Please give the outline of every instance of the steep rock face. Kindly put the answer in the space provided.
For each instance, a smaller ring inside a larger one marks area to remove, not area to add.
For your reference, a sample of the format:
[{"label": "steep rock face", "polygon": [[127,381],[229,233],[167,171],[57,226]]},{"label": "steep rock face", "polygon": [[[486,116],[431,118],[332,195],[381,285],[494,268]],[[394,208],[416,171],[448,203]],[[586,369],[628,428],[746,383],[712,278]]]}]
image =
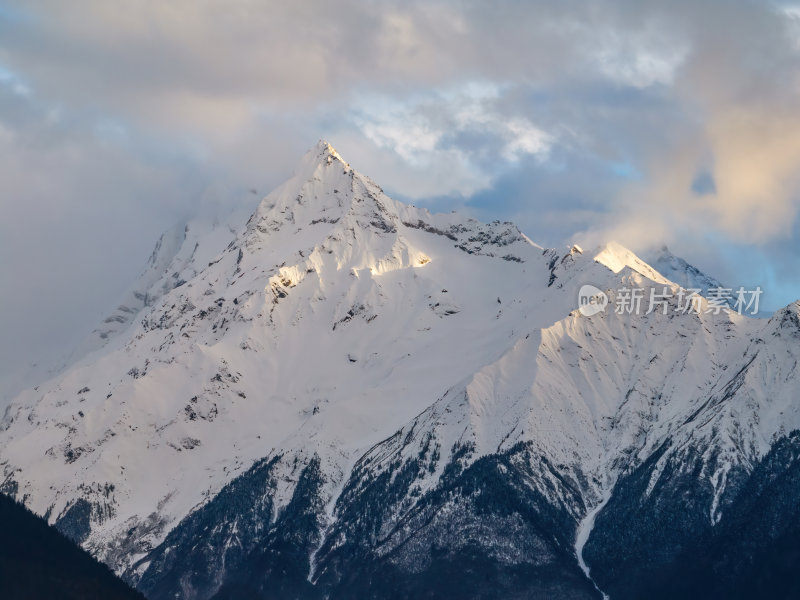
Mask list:
[{"label": "steep rock face", "polygon": [[[719,565],[734,560],[719,542],[758,508],[744,503],[742,491],[789,463],[791,432],[800,427],[796,374],[800,322],[797,304],[778,312],[770,321],[748,319],[700,300],[700,314],[683,310],[674,296],[657,310],[615,311],[622,289],[679,293],[679,286],[617,243],[595,249],[543,250],[508,223],[484,224],[452,214],[439,216],[395,201],[322,142],[300,162],[293,177],[265,198],[244,226],[209,259],[186,261],[181,285],[151,284],[160,290],[108,344],[51,381],[21,395],[5,413],[0,434],[1,491],[21,499],[154,598],[319,597],[601,597],[601,591],[635,598],[684,564],[687,548],[707,548]],[[793,529],[783,521],[779,528],[753,538],[751,566],[789,543]],[[578,290],[588,283],[610,296],[607,310],[588,318],[576,310]],[[788,466],[782,502],[769,505],[762,516],[767,524],[797,501]],[[171,282],[173,269],[156,269]]]}]

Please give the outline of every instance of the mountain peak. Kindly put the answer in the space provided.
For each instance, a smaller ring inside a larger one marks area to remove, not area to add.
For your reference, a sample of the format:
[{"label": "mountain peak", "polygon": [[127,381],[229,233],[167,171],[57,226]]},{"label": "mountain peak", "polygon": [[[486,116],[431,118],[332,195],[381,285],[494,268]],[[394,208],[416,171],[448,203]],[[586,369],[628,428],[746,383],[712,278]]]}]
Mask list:
[{"label": "mountain peak", "polygon": [[357,174],[329,143],[321,139],[316,145],[309,149],[296,165],[292,176],[263,199],[248,223],[248,232],[257,229],[263,234],[269,230],[276,231],[284,224],[288,223],[294,226],[316,222],[336,223],[347,209],[352,196],[354,183]]},{"label": "mountain peak", "polygon": [[320,152],[333,157],[337,159],[342,160],[342,162],[346,162],[330,143],[323,139],[320,139],[315,147]]},{"label": "mountain peak", "polygon": [[312,171],[319,166],[329,165],[336,161],[340,162],[346,169],[350,169],[349,165],[330,143],[323,139],[320,139],[315,146],[309,149],[300,161],[295,171],[296,175],[304,172],[311,168]]},{"label": "mountain peak", "polygon": [[607,267],[615,273],[619,273],[623,268],[628,267],[653,281],[664,284],[668,282],[659,271],[641,259],[629,249],[614,241],[610,241],[598,249],[594,257],[595,261]]},{"label": "mountain peak", "polygon": [[699,289],[701,295],[707,295],[709,289],[724,287],[722,283],[715,278],[703,272],[683,259],[672,253],[667,246],[664,245],[649,258],[648,263],[666,278],[686,289]]}]

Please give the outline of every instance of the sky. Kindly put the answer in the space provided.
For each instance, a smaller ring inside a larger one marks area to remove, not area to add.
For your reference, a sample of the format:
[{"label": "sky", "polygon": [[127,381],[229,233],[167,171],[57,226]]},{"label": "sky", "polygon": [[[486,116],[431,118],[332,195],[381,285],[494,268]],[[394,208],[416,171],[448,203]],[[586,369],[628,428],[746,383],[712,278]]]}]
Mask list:
[{"label": "sky", "polygon": [[391,196],[439,211],[461,210],[482,220],[512,220],[539,245],[594,245],[613,239],[646,256],[661,244],[732,287],[761,285],[763,306],[774,309],[800,298],[800,5],[763,1],[472,2],[361,0],[277,2],[246,0],[102,1],[0,0],[0,385],[31,365],[56,361],[94,327],[136,277],[161,232],[195,215],[211,216],[252,204],[291,174],[294,163],[319,139],[327,139],[355,168],[376,180]]}]

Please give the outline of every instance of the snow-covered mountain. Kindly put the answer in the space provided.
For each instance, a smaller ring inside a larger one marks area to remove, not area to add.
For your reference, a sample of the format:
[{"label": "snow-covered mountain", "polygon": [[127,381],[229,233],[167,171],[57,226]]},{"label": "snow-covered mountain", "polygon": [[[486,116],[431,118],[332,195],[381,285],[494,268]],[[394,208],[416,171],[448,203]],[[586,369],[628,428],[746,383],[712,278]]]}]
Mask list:
[{"label": "snow-covered mountain", "polygon": [[[734,560],[723,543],[755,510],[744,495],[771,485],[782,493],[747,547],[756,559],[778,551],[797,527],[798,470],[800,412],[796,405],[800,305],[792,304],[766,322],[701,304],[699,312],[679,310],[679,285],[616,243],[592,251],[541,249],[510,223],[483,224],[456,214],[438,215],[394,201],[323,142],[302,158],[293,177],[265,198],[246,224],[222,242],[218,226],[211,237],[178,232],[163,239],[146,282],[98,337],[111,338],[61,375],[19,396],[6,412],[0,433],[3,491],[26,502],[153,598],[320,597],[601,597],[640,597],[674,592],[668,581],[742,591],[735,574],[749,571],[739,563],[728,581],[710,582],[684,556],[690,547],[722,566]],[[666,287],[675,292],[659,310],[619,313],[613,309],[620,289]],[[612,297],[608,309],[588,318],[577,310],[579,288],[591,284]]]},{"label": "snow-covered mountain", "polygon": [[132,285],[122,294],[117,305],[104,316],[94,329],[73,347],[64,349],[51,361],[41,364],[34,364],[0,379],[0,402],[5,407],[7,398],[12,398],[18,391],[59,375],[79,360],[113,343],[119,334],[126,331],[142,311],[150,307],[164,294],[195,276],[203,267],[226,247],[230,239],[249,217],[250,212],[243,208],[237,208],[224,215],[212,217],[196,217],[172,227],[161,235],[143,269]]},{"label": "snow-covered mountain", "polygon": [[124,294],[118,306],[109,313],[71,357],[72,362],[109,343],[119,334],[125,331],[144,309],[151,307],[164,295],[173,289],[181,286],[193,278],[226,247],[230,240],[249,215],[239,210],[226,215],[226,219],[212,218],[197,218],[171,228],[159,238],[143,270],[132,286]]},{"label": "snow-covered mountain", "polygon": [[713,276],[708,275],[671,252],[667,246],[662,246],[648,261],[650,265],[665,277],[686,289],[699,289],[702,295],[707,295],[710,289],[726,287]]}]

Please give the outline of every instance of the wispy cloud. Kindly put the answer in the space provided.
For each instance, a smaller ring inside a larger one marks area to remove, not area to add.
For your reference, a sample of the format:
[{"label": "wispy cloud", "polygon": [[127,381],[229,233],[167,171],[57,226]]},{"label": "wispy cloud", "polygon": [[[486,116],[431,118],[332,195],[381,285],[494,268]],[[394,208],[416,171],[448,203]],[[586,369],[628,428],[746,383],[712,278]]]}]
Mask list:
[{"label": "wispy cloud", "polygon": [[[472,81],[437,90],[398,97],[381,94],[360,95],[345,112],[344,126],[354,125],[357,132],[382,151],[393,154],[418,171],[417,183],[402,187],[391,172],[380,173],[387,185],[401,190],[405,195],[416,198],[452,194],[467,196],[490,186],[500,172],[524,156],[533,156],[545,161],[554,142],[553,136],[535,125],[525,114],[503,104],[504,86],[489,82]],[[341,131],[332,131],[332,137],[337,137]]]}]

